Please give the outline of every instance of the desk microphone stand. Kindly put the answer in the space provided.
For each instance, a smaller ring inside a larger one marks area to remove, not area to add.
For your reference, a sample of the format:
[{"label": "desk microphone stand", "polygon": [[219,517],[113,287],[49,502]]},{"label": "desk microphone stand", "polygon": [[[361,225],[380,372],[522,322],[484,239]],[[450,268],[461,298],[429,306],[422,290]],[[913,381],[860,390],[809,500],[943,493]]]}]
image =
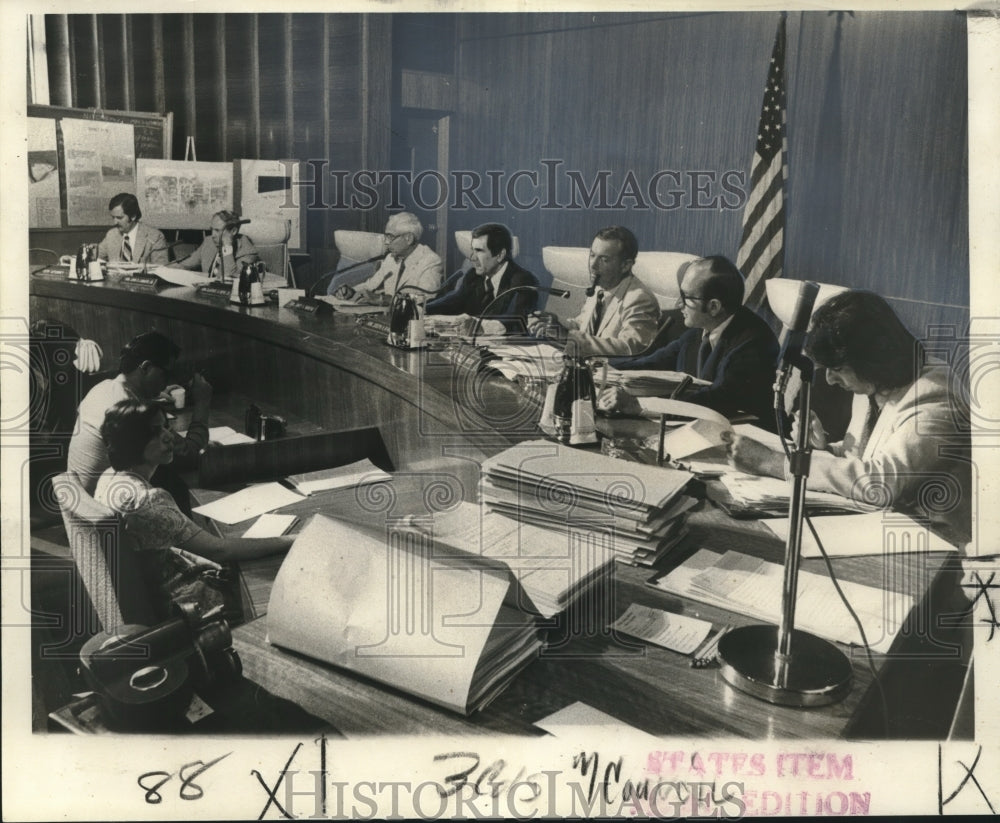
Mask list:
[{"label": "desk microphone stand", "polygon": [[[813,364],[806,356],[799,355],[794,364],[800,371],[802,379],[799,395],[798,430],[790,460],[792,488],[782,594],[781,626],[753,625],[736,628],[725,635],[719,642],[718,653],[722,676],[730,685],[753,696],[774,704],[801,707],[828,705],[842,699],[849,689],[852,673],[850,661],[833,643],[807,632],[795,629],[794,624],[806,489],[811,453],[809,437]],[[784,381],[780,379],[775,388],[775,407],[783,407]]]}]

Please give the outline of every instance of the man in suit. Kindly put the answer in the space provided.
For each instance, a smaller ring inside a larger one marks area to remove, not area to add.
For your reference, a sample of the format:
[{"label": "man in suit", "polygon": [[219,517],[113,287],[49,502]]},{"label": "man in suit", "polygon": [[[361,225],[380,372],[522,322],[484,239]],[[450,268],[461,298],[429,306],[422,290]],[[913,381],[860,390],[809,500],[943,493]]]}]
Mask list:
[{"label": "man in suit", "polygon": [[655,297],[632,272],[639,244],[631,231],[621,226],[613,226],[598,231],[591,245],[589,263],[592,282],[592,291],[578,316],[565,321],[548,312],[536,313],[528,320],[529,332],[535,336],[565,340],[568,349],[580,356],[601,355],[630,355],[641,351],[655,336],[659,319],[659,306]]},{"label": "man in suit", "polygon": [[[733,263],[723,256],[712,256],[692,261],[681,274],[679,303],[687,331],[666,346],[645,356],[612,362],[619,369],[660,369],[681,372],[709,381],[709,385],[697,386],[683,396],[684,400],[706,406],[730,417],[740,411],[753,414],[764,428],[775,430],[771,391],[779,348],[776,336],[764,320],[743,305],[744,279]],[[633,413],[638,412],[638,401],[622,389],[615,387],[603,392],[598,404],[600,409]]]},{"label": "man in suit", "polygon": [[335,291],[335,296],[345,299],[356,299],[360,302],[386,303],[399,291],[407,287],[416,287],[416,294],[437,292],[443,281],[443,270],[441,258],[428,247],[419,243],[424,228],[415,214],[402,212],[391,216],[387,222],[384,235],[385,257],[371,277],[357,286],[343,285]]},{"label": "man in suit", "polygon": [[148,263],[154,265],[162,265],[168,263],[168,251],[165,237],[159,230],[147,226],[140,222],[142,213],[135,195],[128,193],[119,193],[109,200],[109,209],[114,225],[99,243],[98,254],[100,259],[115,262]]},{"label": "man in suit", "polygon": [[196,271],[200,270],[211,278],[230,282],[237,277],[244,262],[255,262],[259,259],[254,243],[240,232],[240,225],[251,221],[242,219],[234,211],[222,210],[213,214],[210,223],[210,235],[204,238],[199,248],[182,260],[175,262],[172,266]]},{"label": "man in suit", "polygon": [[524,331],[527,315],[534,310],[537,301],[537,291],[527,288],[514,291],[507,299],[500,299],[504,294],[518,287],[538,287],[538,280],[534,275],[521,267],[511,258],[513,242],[511,233],[506,226],[496,223],[486,223],[472,230],[471,241],[473,269],[459,275],[452,290],[427,304],[427,314],[459,315],[466,314],[475,317],[498,318],[493,320],[483,320],[477,325],[486,333]]}]

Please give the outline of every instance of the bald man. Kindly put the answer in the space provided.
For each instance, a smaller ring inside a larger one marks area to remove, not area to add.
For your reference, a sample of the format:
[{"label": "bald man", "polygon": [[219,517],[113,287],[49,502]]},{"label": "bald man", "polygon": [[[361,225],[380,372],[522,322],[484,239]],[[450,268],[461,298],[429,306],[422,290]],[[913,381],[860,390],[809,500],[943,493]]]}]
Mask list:
[{"label": "bald man", "polygon": [[[776,427],[773,410],[772,391],[779,348],[775,334],[763,319],[742,304],[745,286],[743,277],[734,264],[723,256],[712,256],[692,261],[682,274],[678,303],[688,330],[666,346],[643,357],[612,359],[612,364],[621,369],[659,369],[682,372],[709,381],[711,385],[694,387],[681,399],[709,407],[729,417],[741,412],[753,414],[763,428],[774,431]],[[599,399],[599,409],[633,413],[638,412],[638,401],[621,388],[615,387],[606,391]]]}]

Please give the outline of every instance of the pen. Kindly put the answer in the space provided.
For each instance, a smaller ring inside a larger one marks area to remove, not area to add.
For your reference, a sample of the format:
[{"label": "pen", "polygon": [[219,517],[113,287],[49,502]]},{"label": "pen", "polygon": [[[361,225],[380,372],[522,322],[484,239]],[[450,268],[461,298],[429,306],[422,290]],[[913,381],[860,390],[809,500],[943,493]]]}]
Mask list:
[{"label": "pen", "polygon": [[715,659],[717,654],[719,641],[733,628],[731,624],[727,624],[710,639],[703,642],[699,648],[695,650],[689,665],[693,668],[704,668],[711,664]]}]

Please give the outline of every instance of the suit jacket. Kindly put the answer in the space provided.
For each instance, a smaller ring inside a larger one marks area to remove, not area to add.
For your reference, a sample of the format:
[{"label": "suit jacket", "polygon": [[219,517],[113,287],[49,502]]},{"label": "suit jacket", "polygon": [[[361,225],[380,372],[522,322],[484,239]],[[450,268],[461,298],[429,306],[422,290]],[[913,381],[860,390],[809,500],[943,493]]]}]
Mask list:
[{"label": "suit jacket", "polygon": [[[136,227],[136,236],[132,251],[132,262],[139,263],[147,263],[155,265],[163,265],[169,262],[168,250],[164,235],[158,230],[139,222]],[[123,237],[117,228],[111,228],[99,243],[98,254],[99,258],[112,262],[121,262]]]},{"label": "suit jacket", "polygon": [[[515,292],[506,300],[498,300],[483,314],[487,306],[485,278],[477,274],[474,269],[461,275],[452,290],[427,304],[427,313],[451,315],[461,314],[500,318],[508,331],[523,331],[527,315],[536,308],[538,292],[527,289]],[[501,277],[496,297],[500,297],[511,288],[519,286],[538,286],[538,278],[510,259]]]},{"label": "suit jacket", "polygon": [[[210,236],[206,236],[197,250],[176,265],[182,268],[190,270],[200,270],[205,274],[210,274],[219,249]],[[253,242],[241,234],[237,234],[233,256],[234,263],[229,263],[228,258],[224,258],[225,271],[223,273],[223,279],[231,279],[238,274],[240,265],[245,261],[254,262],[259,259]]]},{"label": "suit jacket", "polygon": [[645,356],[612,363],[620,369],[661,369],[682,372],[711,381],[711,386],[694,387],[683,399],[706,406],[730,417],[740,411],[754,414],[762,427],[772,431],[776,429],[773,411],[772,388],[779,348],[776,336],[767,323],[747,307],[741,306],[733,316],[698,375],[698,355],[702,342],[703,330],[699,328],[690,329],[666,346]]},{"label": "suit jacket", "polygon": [[[402,286],[415,286],[430,292],[438,290],[444,281],[442,262],[439,256],[427,246],[420,244],[402,261],[397,261],[390,255],[385,258],[370,278],[354,287],[357,290],[363,290],[376,293],[381,291],[390,296],[394,295]],[[402,278],[396,276],[400,268],[405,263]]]},{"label": "suit jacket", "polygon": [[971,540],[971,488],[972,480],[969,433],[955,423],[963,417],[961,403],[950,390],[951,381],[947,367],[939,363],[929,363],[913,383],[889,392],[866,444],[862,441],[870,404],[866,395],[855,395],[851,420],[843,440],[829,445],[829,451],[813,450],[808,488],[839,493],[844,496],[925,517],[958,543]]},{"label": "suit jacket", "polygon": [[657,330],[659,318],[659,306],[655,297],[635,275],[629,274],[615,289],[605,292],[604,305],[601,321],[596,334],[587,332],[591,317],[597,305],[597,293],[587,298],[578,317],[565,321],[569,331],[568,340],[575,343],[580,356],[597,355],[624,355],[633,354],[643,349],[653,338]]}]

